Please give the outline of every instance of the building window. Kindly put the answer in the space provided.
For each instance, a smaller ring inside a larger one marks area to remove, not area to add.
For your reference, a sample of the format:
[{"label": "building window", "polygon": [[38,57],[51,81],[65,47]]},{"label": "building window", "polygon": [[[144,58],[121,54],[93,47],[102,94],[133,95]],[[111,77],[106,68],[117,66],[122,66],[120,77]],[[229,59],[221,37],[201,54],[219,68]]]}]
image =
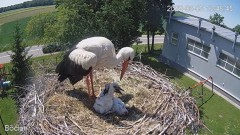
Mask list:
[{"label": "building window", "polygon": [[210,50],[210,47],[202,44],[194,40],[188,38],[187,41],[187,50],[188,50],[193,53],[197,55],[205,58],[208,59],[209,54]]},{"label": "building window", "polygon": [[174,32],[172,33],[171,44],[176,45],[177,45],[178,39],[178,33]]},{"label": "building window", "polygon": [[218,66],[219,66],[228,71],[238,76],[239,78],[240,76],[240,61],[238,61],[231,57],[226,55],[227,54],[221,53],[220,54],[217,62]]}]

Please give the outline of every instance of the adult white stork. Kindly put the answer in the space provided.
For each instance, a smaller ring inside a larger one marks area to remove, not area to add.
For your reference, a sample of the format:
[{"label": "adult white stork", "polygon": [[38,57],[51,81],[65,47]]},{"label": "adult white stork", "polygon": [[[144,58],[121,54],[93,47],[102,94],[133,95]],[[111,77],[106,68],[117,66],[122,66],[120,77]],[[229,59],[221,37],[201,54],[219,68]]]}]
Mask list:
[{"label": "adult white stork", "polygon": [[[86,79],[87,86],[89,95],[90,96],[96,97],[94,93],[93,82],[93,76],[92,71],[97,68],[100,67],[112,67],[117,65],[122,62],[122,68],[120,77],[120,81],[127,69],[129,61],[134,59],[134,51],[133,49],[129,47],[125,47],[121,49],[120,50],[117,55],[116,55],[114,46],[112,42],[108,39],[104,37],[92,37],[90,38],[84,39],[71,49],[69,50],[67,54],[65,54],[64,59],[57,65],[56,72],[57,72],[59,77],[58,80],[61,82],[67,78],[69,78],[70,81],[72,85],[73,85],[79,81],[82,80],[83,76],[87,76]],[[89,76],[91,83],[92,95],[90,95],[90,87]]]}]

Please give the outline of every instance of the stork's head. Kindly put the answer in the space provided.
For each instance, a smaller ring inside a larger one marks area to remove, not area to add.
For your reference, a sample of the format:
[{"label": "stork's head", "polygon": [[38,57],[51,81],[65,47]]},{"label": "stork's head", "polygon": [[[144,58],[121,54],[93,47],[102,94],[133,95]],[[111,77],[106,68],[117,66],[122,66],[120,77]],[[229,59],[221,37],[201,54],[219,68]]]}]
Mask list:
[{"label": "stork's head", "polygon": [[103,95],[109,94],[113,95],[114,91],[115,92],[122,94],[121,90],[122,91],[125,91],[115,82],[111,83],[106,84],[103,92]]},{"label": "stork's head", "polygon": [[111,84],[111,85],[114,90],[114,92],[116,92],[122,94],[121,90],[122,91],[125,91],[117,84],[119,83],[114,82],[112,83]]},{"label": "stork's head", "polygon": [[126,71],[130,60],[133,60],[135,55],[134,52],[134,50],[130,47],[125,47],[121,49],[120,50],[118,54],[120,54],[122,56],[122,60],[123,60],[121,73],[120,80],[121,80]]}]

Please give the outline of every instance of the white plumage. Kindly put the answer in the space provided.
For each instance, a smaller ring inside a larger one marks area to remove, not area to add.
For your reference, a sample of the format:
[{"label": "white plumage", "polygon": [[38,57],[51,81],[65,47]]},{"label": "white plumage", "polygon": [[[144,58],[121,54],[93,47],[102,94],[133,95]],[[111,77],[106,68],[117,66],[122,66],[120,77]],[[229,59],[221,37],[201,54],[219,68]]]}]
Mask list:
[{"label": "white plumage", "polygon": [[88,69],[92,66],[94,66],[95,67],[97,62],[97,58],[95,54],[91,52],[86,51],[81,49],[76,49],[72,51],[69,56],[69,59],[78,65],[82,66],[83,69]]},{"label": "white plumage", "polygon": [[115,83],[106,84],[104,90],[102,90],[99,96],[96,100],[93,107],[98,113],[105,114],[109,112],[115,112],[119,115],[123,115],[128,113],[127,109],[126,108],[124,103],[118,98],[114,97],[114,92],[122,93],[120,91],[122,90],[117,83],[113,82]]},{"label": "white plumage", "polygon": [[127,110],[125,105],[123,101],[122,103],[122,100],[116,97],[114,97],[113,100],[113,105],[111,111],[114,112],[115,112],[119,115],[126,115],[128,112],[128,110]]},{"label": "white plumage", "polygon": [[[114,46],[112,42],[108,39],[104,37],[92,37],[83,40],[76,45],[76,49],[84,50],[86,52],[82,52],[82,55],[90,55],[87,53],[93,53],[97,59],[96,65],[89,61],[89,63],[88,67],[92,67],[96,68],[101,67],[110,67],[118,65],[120,62],[128,60],[128,59],[133,60],[134,56],[134,51],[133,49],[129,47],[125,47],[119,50],[119,53],[116,55]],[[78,55],[74,55],[81,61],[86,61],[86,59]]]},{"label": "white plumage", "polygon": [[104,37],[90,37],[92,38],[88,38],[81,41],[66,54],[64,58],[58,65],[56,69],[56,73],[57,72],[59,76],[58,80],[61,82],[67,78],[69,78],[70,81],[73,85],[79,81],[82,80],[83,76],[87,76],[86,81],[87,81],[88,91],[90,95],[90,91],[89,84],[90,86],[89,78],[90,76],[91,83],[91,87],[93,96],[95,96],[93,87],[93,83],[92,70],[97,68],[100,67],[112,67],[117,65],[123,61],[121,75],[120,74],[120,79],[122,78],[128,66],[128,62],[134,58],[134,51],[133,49],[129,47],[125,47],[121,49],[120,50],[117,55],[116,55],[114,46],[112,42],[108,39]]},{"label": "white plumage", "polygon": [[94,106],[93,106],[95,110],[99,113],[103,114],[109,112],[111,109],[113,105],[114,90],[113,85],[114,84],[106,84],[104,89],[101,92],[99,96],[95,101]]}]

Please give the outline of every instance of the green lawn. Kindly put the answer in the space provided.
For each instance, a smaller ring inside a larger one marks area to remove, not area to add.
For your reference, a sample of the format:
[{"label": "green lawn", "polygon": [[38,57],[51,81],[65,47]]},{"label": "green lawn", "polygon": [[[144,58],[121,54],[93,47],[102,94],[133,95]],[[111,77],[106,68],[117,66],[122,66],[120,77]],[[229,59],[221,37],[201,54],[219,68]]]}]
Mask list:
[{"label": "green lawn", "polygon": [[51,12],[56,11],[54,4],[53,6],[43,6],[27,8],[13,10],[1,13],[0,14],[0,25],[10,22],[18,20],[24,18],[37,15],[41,13]]},{"label": "green lawn", "polygon": [[[24,30],[27,25],[27,24],[31,17],[26,17],[28,18],[23,18],[19,20],[3,24],[4,25],[0,25],[0,52],[6,51],[11,49],[10,46],[11,48],[11,44],[13,41],[13,33],[15,29],[16,24],[18,23],[20,25],[21,31],[25,31]],[[25,38],[26,38],[26,34],[23,34],[22,37]]]},{"label": "green lawn", "polygon": [[14,10],[6,12],[0,14],[0,52],[7,51],[11,49],[10,46],[13,40],[13,33],[15,29],[15,27],[17,23],[20,24],[21,31],[23,32],[22,38],[23,36],[24,42],[22,42],[28,45],[28,46],[36,44],[34,41],[26,40],[25,28],[26,28],[28,22],[31,18],[32,16],[37,15],[41,13],[51,12],[55,11],[55,6],[44,6],[40,7],[35,7],[23,9]]},{"label": "green lawn", "polygon": [[[0,135],[5,135],[4,128],[3,129],[3,124],[6,125],[13,125],[13,126],[17,125],[17,118],[18,120],[17,110],[16,101],[11,98],[10,96],[4,97],[1,96],[0,99],[0,115],[2,119],[2,121],[0,118]],[[8,135],[13,135],[17,134],[17,132],[8,132]],[[10,94],[12,90],[10,90],[9,89],[8,94]],[[1,92],[0,92],[1,94],[3,93]]]},{"label": "green lawn", "polygon": [[[209,134],[213,133],[214,135],[225,134],[237,135],[240,134],[240,110],[216,94],[215,93],[212,97],[212,92],[206,88],[205,87],[203,88],[204,94],[204,99],[203,99],[206,103],[202,105],[202,100],[199,96],[201,93],[201,87],[198,87],[193,90],[193,96],[196,97],[197,103],[200,107],[201,104],[200,110],[201,114],[201,118],[204,122],[204,123],[211,131],[212,132],[208,131],[205,127],[201,130],[200,134]],[[197,83],[197,82],[186,76],[182,73],[173,68],[172,68],[157,60],[156,57],[158,57],[161,52],[160,47],[161,49],[161,45],[157,45],[156,48],[157,52],[156,50],[152,55],[147,54],[145,50],[147,50],[145,45],[140,45],[136,46],[133,46],[134,49],[138,48],[138,52],[141,52],[143,49],[141,61],[145,64],[149,65],[156,70],[170,77],[172,81],[176,82],[177,84],[185,89]]]},{"label": "green lawn", "polygon": [[[0,118],[0,135],[4,135],[7,133],[5,133],[3,124],[6,125],[13,125],[13,126],[17,125],[17,121],[18,117],[17,112],[17,107],[16,102],[13,98],[13,95],[14,91],[15,90],[11,89],[7,91],[6,90],[6,94],[2,93],[2,89],[0,89],[0,115],[2,119],[2,121]],[[10,73],[10,68],[11,70],[12,65],[8,63],[9,64],[5,64],[5,69],[6,73]],[[16,132],[8,132],[8,135],[15,135],[18,133]],[[11,79],[10,76],[7,76],[7,80],[9,80]]]}]

